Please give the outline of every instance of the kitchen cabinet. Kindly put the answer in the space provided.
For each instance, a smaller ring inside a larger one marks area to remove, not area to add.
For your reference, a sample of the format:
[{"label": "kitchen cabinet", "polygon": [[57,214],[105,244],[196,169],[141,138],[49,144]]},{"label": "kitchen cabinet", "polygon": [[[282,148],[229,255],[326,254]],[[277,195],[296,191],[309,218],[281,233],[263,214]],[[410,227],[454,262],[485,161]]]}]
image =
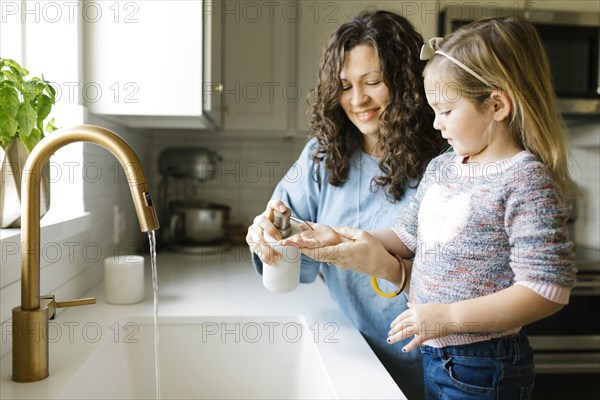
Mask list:
[{"label": "kitchen cabinet", "polygon": [[288,131],[294,124],[296,102],[304,102],[296,80],[296,54],[297,26],[301,16],[300,1],[261,2],[229,1],[218,2],[220,8],[221,20],[224,25],[224,84],[222,89],[223,113],[223,126],[225,130]]},{"label": "kitchen cabinet", "polygon": [[326,39],[356,7],[364,7],[364,3],[350,7],[345,4],[355,2],[316,1],[248,2],[227,0],[222,3],[221,10],[224,23],[224,89],[223,93],[224,115],[224,126],[225,130],[282,131],[292,135],[304,135],[308,128],[307,109],[307,100],[310,88],[316,80],[320,55]]},{"label": "kitchen cabinet", "polygon": [[195,0],[171,1],[128,2],[122,1],[108,2],[86,1],[82,3],[83,29],[83,58],[84,80],[81,92],[83,102],[91,113],[98,114],[126,125],[134,127],[211,128],[219,125],[221,108],[219,91],[221,75],[221,22],[211,10],[210,3]]},{"label": "kitchen cabinet", "polygon": [[83,7],[84,21],[84,66],[83,101],[90,112],[104,116],[133,127],[222,128],[231,131],[289,131],[295,124],[295,104],[305,100],[296,82],[297,24],[301,17],[299,1],[266,2],[228,1],[184,1],[119,2],[85,2]]},{"label": "kitchen cabinet", "polygon": [[308,105],[307,100],[312,85],[317,81],[319,64],[323,48],[329,35],[339,27],[348,13],[344,8],[349,6],[345,3],[355,3],[353,2],[327,1],[316,1],[312,2],[302,2],[302,16],[299,26],[298,50],[300,67],[297,72],[297,82],[303,94],[302,100],[296,103],[296,131],[307,132],[309,122],[307,110]]}]

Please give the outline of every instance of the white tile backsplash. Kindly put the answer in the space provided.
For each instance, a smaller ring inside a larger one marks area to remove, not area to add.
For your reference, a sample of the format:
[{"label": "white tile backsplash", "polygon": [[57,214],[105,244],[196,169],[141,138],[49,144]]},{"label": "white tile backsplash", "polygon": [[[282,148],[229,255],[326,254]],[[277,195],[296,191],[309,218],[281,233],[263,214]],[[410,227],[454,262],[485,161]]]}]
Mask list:
[{"label": "white tile backsplash", "polygon": [[171,198],[188,200],[192,198],[231,206],[230,224],[247,226],[251,224],[254,217],[263,211],[276,185],[291,163],[295,162],[307,139],[303,137],[289,138],[276,137],[272,138],[258,138],[249,133],[246,137],[224,135],[220,132],[207,133],[185,132],[180,131],[162,132],[149,132],[153,145],[150,153],[156,164],[150,169],[152,190],[156,192],[162,178],[159,173],[157,164],[160,152],[169,147],[205,147],[219,154],[223,159],[216,164],[214,177],[207,181],[194,184],[189,181],[174,182]]}]

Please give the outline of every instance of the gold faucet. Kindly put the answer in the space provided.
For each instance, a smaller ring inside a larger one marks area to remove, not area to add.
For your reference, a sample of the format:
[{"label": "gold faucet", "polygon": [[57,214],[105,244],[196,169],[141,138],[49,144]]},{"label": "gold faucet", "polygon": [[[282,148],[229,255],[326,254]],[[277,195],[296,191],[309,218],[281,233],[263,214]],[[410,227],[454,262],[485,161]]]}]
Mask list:
[{"label": "gold faucet", "polygon": [[120,137],[107,129],[90,125],[82,125],[71,128],[58,130],[47,136],[34,147],[26,162],[23,174],[24,182],[21,195],[21,227],[22,247],[21,306],[12,309],[13,333],[13,350],[12,358],[13,372],[12,379],[17,382],[32,382],[41,380],[49,376],[49,363],[48,320],[54,317],[56,308],[95,303],[97,299],[91,298],[62,302],[55,302],[54,295],[40,296],[40,181],[42,168],[58,149],[68,144],[81,141],[94,143],[111,151],[125,170],[142,232],[146,232],[158,229],[159,225],[144,173],[138,158],[130,146]]}]

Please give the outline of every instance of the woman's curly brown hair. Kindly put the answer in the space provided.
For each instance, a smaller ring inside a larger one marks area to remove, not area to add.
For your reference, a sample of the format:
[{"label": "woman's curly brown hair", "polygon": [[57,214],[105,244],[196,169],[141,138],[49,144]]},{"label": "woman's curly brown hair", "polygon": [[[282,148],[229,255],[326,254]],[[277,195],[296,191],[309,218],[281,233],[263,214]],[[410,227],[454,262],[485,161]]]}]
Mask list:
[{"label": "woman's curly brown hair", "polygon": [[379,56],[384,82],[390,92],[390,100],[380,118],[379,144],[382,154],[379,165],[383,174],[374,178],[372,183],[384,189],[389,199],[398,200],[403,198],[406,187],[415,187],[421,179],[427,162],[440,153],[443,141],[440,134],[433,127],[433,112],[426,103],[422,74],[425,64],[418,56],[423,42],[422,37],[404,17],[385,11],[369,11],[360,14],[349,22],[343,24],[330,38],[323,52],[318,79],[310,94],[311,112],[309,136],[317,138],[318,146],[312,157],[317,166],[323,159],[329,175],[329,183],[335,186],[343,185],[347,178],[353,153],[362,146],[363,134],[350,122],[340,103],[342,88],[340,76],[346,53],[358,45],[365,44],[373,46]]}]

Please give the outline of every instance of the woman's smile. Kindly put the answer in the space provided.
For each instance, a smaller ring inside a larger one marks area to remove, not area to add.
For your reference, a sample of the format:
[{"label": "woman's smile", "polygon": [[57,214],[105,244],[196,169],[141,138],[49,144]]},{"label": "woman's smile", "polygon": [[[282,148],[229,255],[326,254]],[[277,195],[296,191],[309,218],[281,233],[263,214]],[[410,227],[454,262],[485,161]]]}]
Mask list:
[{"label": "woman's smile", "polygon": [[379,108],[375,108],[370,110],[364,111],[354,111],[354,113],[359,120],[363,122],[366,122],[371,120],[374,118],[378,117],[378,114]]}]

